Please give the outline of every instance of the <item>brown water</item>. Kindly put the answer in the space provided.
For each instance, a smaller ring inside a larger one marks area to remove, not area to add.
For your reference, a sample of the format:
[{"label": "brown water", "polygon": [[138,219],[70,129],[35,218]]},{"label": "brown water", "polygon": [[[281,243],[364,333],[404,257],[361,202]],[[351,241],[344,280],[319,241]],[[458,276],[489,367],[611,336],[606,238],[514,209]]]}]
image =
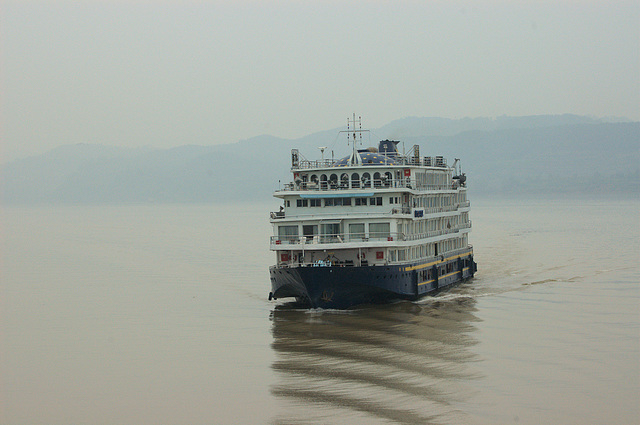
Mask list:
[{"label": "brown water", "polygon": [[566,424],[640,424],[640,201],[496,201],[476,200],[472,206],[473,231],[471,236],[480,270],[475,279],[432,298],[345,311],[297,310],[266,300],[269,289],[268,267],[274,257],[268,250],[268,206],[219,206],[205,205],[18,207],[2,209],[2,251],[0,301],[0,423],[5,424],[352,424],[547,423]]}]

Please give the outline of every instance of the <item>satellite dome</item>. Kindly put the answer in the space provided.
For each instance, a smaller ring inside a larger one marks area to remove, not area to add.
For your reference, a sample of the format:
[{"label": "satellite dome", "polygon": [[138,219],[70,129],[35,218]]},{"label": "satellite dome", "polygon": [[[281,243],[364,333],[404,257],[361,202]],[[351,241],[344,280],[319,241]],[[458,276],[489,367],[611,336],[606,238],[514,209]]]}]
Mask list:
[{"label": "satellite dome", "polygon": [[[392,165],[397,163],[395,159],[385,155],[365,149],[366,150],[360,150],[356,153],[359,155],[362,165],[366,166],[369,165]],[[345,167],[351,165],[350,161],[352,154],[336,161],[333,165],[335,167]]]}]

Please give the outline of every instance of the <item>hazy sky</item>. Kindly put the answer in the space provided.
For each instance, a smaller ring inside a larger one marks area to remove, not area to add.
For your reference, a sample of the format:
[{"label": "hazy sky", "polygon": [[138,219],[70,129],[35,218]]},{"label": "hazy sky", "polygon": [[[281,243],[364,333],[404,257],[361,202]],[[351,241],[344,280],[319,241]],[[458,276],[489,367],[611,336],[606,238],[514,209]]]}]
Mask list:
[{"label": "hazy sky", "polygon": [[465,117],[570,113],[640,119],[640,1],[539,1],[480,0],[476,1],[296,1],[60,0],[2,0],[0,4],[1,128],[3,162],[27,154],[43,152],[59,145],[84,142],[118,145],[167,147],[188,144],[226,144],[262,134],[292,138],[344,125],[353,111],[362,116],[366,127],[374,128],[405,116]]}]

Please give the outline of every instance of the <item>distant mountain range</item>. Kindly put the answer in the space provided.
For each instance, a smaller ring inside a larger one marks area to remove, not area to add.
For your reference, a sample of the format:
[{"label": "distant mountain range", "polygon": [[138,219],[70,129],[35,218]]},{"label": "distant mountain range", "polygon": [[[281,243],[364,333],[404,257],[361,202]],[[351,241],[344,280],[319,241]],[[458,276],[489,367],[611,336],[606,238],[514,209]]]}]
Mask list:
[{"label": "distant mountain range", "polygon": [[[325,158],[346,156],[349,152],[344,134],[339,134],[339,129],[332,129],[293,140],[288,140],[266,135],[226,145],[186,145],[170,149],[130,148],[87,144],[67,145],[40,155],[14,161],[2,166],[2,199],[5,204],[46,203],[207,202],[267,200],[280,184],[290,181],[290,150],[296,147],[305,158],[314,159],[321,157],[318,147],[326,145]],[[379,140],[388,139],[401,140],[406,150],[419,143],[422,156],[444,155],[452,163],[454,158],[461,158],[471,192],[483,195],[517,196],[578,194],[599,196],[603,194],[624,193],[637,198],[640,193],[640,122],[617,122],[575,115],[551,115],[547,116],[451,119],[441,118],[407,118],[394,121],[367,134],[363,147],[376,146]]]}]

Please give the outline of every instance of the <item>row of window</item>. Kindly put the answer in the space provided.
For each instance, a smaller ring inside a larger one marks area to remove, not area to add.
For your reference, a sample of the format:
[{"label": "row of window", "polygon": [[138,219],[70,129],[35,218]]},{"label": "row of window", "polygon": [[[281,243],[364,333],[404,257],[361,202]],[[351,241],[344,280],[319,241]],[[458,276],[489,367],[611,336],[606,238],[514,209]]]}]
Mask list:
[{"label": "row of window", "polygon": [[429,171],[425,172],[421,171],[415,171],[415,176],[418,188],[428,187],[435,186],[443,186],[451,184],[451,173],[448,171]]},{"label": "row of window", "polygon": [[[349,198],[341,197],[339,198],[309,199],[296,199],[296,206],[300,208],[305,207],[311,207],[348,206],[383,205],[383,197],[359,197]],[[412,204],[414,208],[428,207],[445,207],[464,202],[466,201],[466,192],[463,191],[456,194],[447,194],[418,196],[412,197]],[[388,199],[390,205],[403,203],[403,197],[391,196]],[[287,207],[291,206],[288,200],[284,202]],[[405,201],[406,204],[408,198]]]},{"label": "row of window", "polygon": [[321,199],[297,199],[297,207],[306,207],[310,206],[311,207],[321,207],[322,205]]},{"label": "row of window", "polygon": [[[371,188],[373,183],[373,187],[389,187],[393,178],[392,172],[388,172],[382,173],[376,172],[372,175],[366,171],[361,177],[358,173],[349,174],[345,173],[341,174],[339,179],[337,174],[332,174],[328,176],[324,174],[319,175],[313,174],[309,176],[302,174],[300,182],[303,187],[309,187],[318,186],[322,189],[333,188]],[[401,178],[401,174],[397,174],[397,179]]]},{"label": "row of window", "polygon": [[461,237],[438,242],[425,244],[405,249],[389,250],[389,261],[397,261],[414,260],[441,255],[441,254],[463,248],[465,248],[468,244],[467,234]]},{"label": "row of window", "polygon": [[460,226],[461,224],[468,223],[468,213],[461,213],[463,214],[446,217],[441,217],[419,220],[406,220],[398,223],[398,232],[403,233],[408,235],[413,234],[420,234],[435,231],[455,228]]},{"label": "row of window", "polygon": [[[409,174],[404,174],[402,170],[396,170],[394,178],[393,173],[389,171],[381,173],[377,172],[371,174],[366,172],[361,175],[357,173],[348,174],[348,173],[325,175],[327,174],[313,175],[302,174],[299,181],[303,187],[312,186],[318,186],[323,189],[340,187],[345,188],[349,187],[354,188],[367,188],[372,187],[389,187],[392,182],[408,182]],[[450,170],[435,170],[423,171],[415,170],[415,181],[418,188],[438,186],[447,186],[451,184],[452,179]]]},{"label": "row of window", "polygon": [[[341,228],[339,223],[327,223],[306,225],[302,225],[302,235],[307,241],[311,242],[315,237],[320,237],[320,242],[327,242],[326,238],[339,238],[343,241],[354,240],[360,240],[366,237],[373,239],[387,239],[390,235],[390,223],[386,222],[380,223],[369,223],[367,227],[364,223],[350,223],[348,227],[348,233],[342,233]],[[278,227],[278,236],[281,241],[296,241],[299,239],[300,229],[298,225],[282,225]]]},{"label": "row of window", "polygon": [[[369,223],[367,233],[365,229],[365,223],[349,223],[343,234],[339,223],[322,223],[319,228],[318,224],[308,225],[302,225],[302,235],[309,238],[319,235],[339,235],[345,239],[364,238],[385,238],[391,236],[390,229],[390,223]],[[397,226],[397,236],[402,237],[455,228],[466,222],[465,217],[454,216],[452,217],[440,217],[432,219],[415,221],[400,221]],[[282,240],[297,239],[299,234],[299,225],[283,225],[278,227],[278,235]],[[458,244],[458,239],[452,239],[442,242],[441,247],[446,251],[454,250],[466,246],[466,233]],[[415,253],[409,258],[416,258],[433,255],[438,253],[428,250]]]},{"label": "row of window", "polygon": [[[345,206],[349,206],[353,205],[358,206],[374,205],[379,206],[383,206],[383,201],[382,197],[365,197],[345,198],[340,197],[340,198],[309,199],[296,199],[296,206],[300,208],[305,207],[318,207]],[[289,206],[288,201],[286,201],[287,206]]]},{"label": "row of window", "polygon": [[460,204],[466,201],[466,191],[461,191],[455,194],[444,194],[432,195],[416,196],[412,197],[412,204],[414,208],[427,207],[425,208],[436,207],[445,207],[457,204]]},{"label": "row of window", "polygon": [[[433,269],[422,270],[418,272],[418,283],[425,282],[435,279],[437,273],[438,277],[440,277],[450,273],[460,271],[458,263],[447,263],[449,264],[439,266]],[[461,265],[463,269],[471,265],[471,260],[468,258],[464,258]]]},{"label": "row of window", "polygon": [[[370,240],[380,239],[384,240],[396,236],[390,233],[390,223],[386,222],[379,223],[349,223],[343,234],[340,223],[330,223],[302,225],[302,229],[297,225],[284,225],[278,226],[278,240],[294,243],[300,243],[300,229],[304,238],[303,243],[315,243],[344,242],[362,240],[366,238]],[[452,238],[441,242],[424,244],[409,248],[397,250],[397,258],[395,249],[390,256],[392,261],[412,260],[440,255],[439,253],[452,251],[468,246],[468,236],[464,234],[457,238]]]}]

